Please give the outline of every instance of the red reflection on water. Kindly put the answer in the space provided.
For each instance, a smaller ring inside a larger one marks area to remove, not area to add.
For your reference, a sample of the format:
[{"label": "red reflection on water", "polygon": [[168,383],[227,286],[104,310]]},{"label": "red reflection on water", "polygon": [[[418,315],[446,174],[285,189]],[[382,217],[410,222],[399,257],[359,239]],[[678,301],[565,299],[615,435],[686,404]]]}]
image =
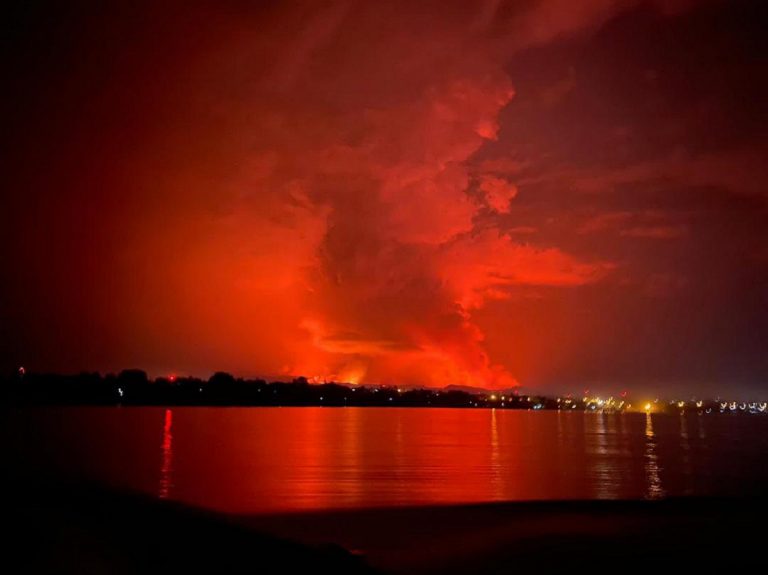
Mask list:
[{"label": "red reflection on water", "polygon": [[[238,513],[260,513],[320,509],[535,499],[637,498],[675,495],[737,493],[747,481],[732,472],[734,468],[749,470],[748,487],[768,474],[761,462],[768,445],[754,439],[768,436],[766,418],[709,417],[681,424],[680,418],[641,414],[616,415],[471,409],[365,408],[307,408],[78,408],[11,411],[8,428],[13,430],[7,457],[14,457],[14,469],[35,469],[50,476],[82,477],[195,505]],[[160,424],[162,428],[161,462],[157,452]],[[710,427],[691,434],[691,424]],[[733,450],[736,444],[750,447],[741,451]]]},{"label": "red reflection on water", "polygon": [[[467,502],[495,500],[545,498],[554,493],[589,495],[588,487],[570,479],[567,491],[563,489],[560,467],[563,458],[572,459],[583,455],[559,453],[557,428],[553,426],[550,415],[487,410],[358,409],[284,408],[278,409],[177,410],[175,435],[179,445],[174,454],[174,498],[230,511],[271,511]],[[546,418],[550,425],[537,425]]]},{"label": "red reflection on water", "polygon": [[171,432],[172,424],[172,412],[169,408],[165,410],[162,446],[162,463],[160,477],[160,483],[158,495],[160,499],[164,499],[169,497],[171,485],[171,476],[173,457],[173,437]]}]

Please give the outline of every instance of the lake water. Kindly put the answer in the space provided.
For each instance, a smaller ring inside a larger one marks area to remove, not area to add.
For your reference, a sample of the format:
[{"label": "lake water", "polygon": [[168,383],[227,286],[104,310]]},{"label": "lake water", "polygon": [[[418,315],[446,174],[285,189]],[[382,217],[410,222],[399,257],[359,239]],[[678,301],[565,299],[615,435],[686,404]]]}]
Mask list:
[{"label": "lake water", "polygon": [[252,513],[358,507],[544,499],[656,498],[691,495],[761,495],[768,480],[768,417],[739,415],[662,415],[508,411],[477,409],[367,408],[42,408],[13,410],[4,417],[5,464],[49,477],[81,477],[217,510]]}]

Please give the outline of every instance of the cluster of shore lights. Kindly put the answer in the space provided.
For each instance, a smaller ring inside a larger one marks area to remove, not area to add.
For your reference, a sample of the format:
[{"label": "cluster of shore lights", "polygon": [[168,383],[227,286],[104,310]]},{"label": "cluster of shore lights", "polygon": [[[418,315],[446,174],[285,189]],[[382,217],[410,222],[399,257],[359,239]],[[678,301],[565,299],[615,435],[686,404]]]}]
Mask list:
[{"label": "cluster of shore lights", "polygon": [[599,397],[590,398],[585,396],[583,399],[585,410],[598,411],[623,411],[631,409],[632,405],[623,399],[614,398],[612,396],[606,399]]},{"label": "cluster of shore lights", "polygon": [[[701,400],[661,400],[657,398],[652,401],[642,402],[637,402],[635,407],[625,399],[627,394],[622,392],[622,397],[618,398],[610,397],[606,398],[585,396],[579,399],[574,399],[570,397],[556,397],[556,410],[572,410],[580,408],[587,412],[606,413],[623,412],[666,413],[677,411],[682,413],[688,410],[693,410],[708,414],[719,409],[720,413],[739,412],[755,414],[768,413],[768,402],[705,401]],[[550,400],[528,396],[519,398],[528,402],[529,408],[534,410],[545,409],[545,403]],[[501,407],[505,407],[505,400],[510,399],[503,395],[493,394],[486,397],[491,403],[495,403]]]},{"label": "cluster of shore lights", "polygon": [[733,401],[731,402],[719,402],[720,411],[721,413],[729,411],[734,412],[739,411],[751,413],[766,413],[766,408],[768,408],[768,403],[764,402],[749,402],[751,403],[744,402],[738,403]]},{"label": "cluster of shore lights", "polygon": [[[490,400],[495,402],[500,400],[500,407],[505,407],[506,405],[507,398],[504,394],[499,396],[497,394],[493,394],[490,396]],[[533,409],[539,409],[540,407],[538,404],[533,407]],[[532,399],[529,396],[528,400]]]}]

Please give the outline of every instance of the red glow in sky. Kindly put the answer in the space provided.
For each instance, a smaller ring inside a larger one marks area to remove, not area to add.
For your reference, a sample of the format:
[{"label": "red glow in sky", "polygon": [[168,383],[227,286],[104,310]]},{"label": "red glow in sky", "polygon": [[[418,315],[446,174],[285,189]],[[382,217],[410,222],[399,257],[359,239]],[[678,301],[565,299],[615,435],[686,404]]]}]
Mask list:
[{"label": "red glow in sky", "polygon": [[7,150],[2,249],[7,278],[2,287],[3,365],[67,371],[139,366],[154,374],[227,372],[402,384],[502,386],[652,386],[763,385],[767,374],[768,313],[763,302],[768,275],[765,150],[765,42],[754,3],[705,1],[491,1],[477,2],[198,3],[182,8],[169,3],[79,11],[52,6],[13,16],[6,35],[13,49],[5,64],[14,79]]}]

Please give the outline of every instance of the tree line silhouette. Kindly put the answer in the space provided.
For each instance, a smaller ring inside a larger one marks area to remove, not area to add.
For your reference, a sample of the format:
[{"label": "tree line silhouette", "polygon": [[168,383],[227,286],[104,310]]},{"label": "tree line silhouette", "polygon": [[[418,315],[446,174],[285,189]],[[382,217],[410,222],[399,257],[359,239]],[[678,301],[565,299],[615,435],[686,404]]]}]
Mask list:
[{"label": "tree line silhouette", "polygon": [[[145,371],[137,369],[126,369],[117,374],[82,373],[74,375],[18,373],[5,377],[2,383],[2,395],[4,403],[22,405],[158,405],[221,406],[358,406],[477,407],[498,406],[498,402],[492,402],[489,396],[471,393],[463,390],[408,389],[385,386],[353,386],[335,382],[312,385],[304,376],[288,382],[237,378],[226,372],[217,372],[207,380],[194,377],[159,377],[151,380]],[[553,400],[542,398],[514,397],[510,396],[504,407],[528,409],[534,402],[543,403],[542,408],[557,408]]]},{"label": "tree line silhouette", "polygon": [[[304,377],[298,377],[289,382],[239,378],[225,372],[215,372],[208,380],[195,377],[160,377],[152,379],[141,369],[126,369],[117,374],[102,375],[97,372],[86,372],[74,375],[27,373],[22,369],[12,374],[0,374],[0,403],[7,405],[33,405],[240,406],[342,406],[457,407],[484,407],[505,409],[622,411],[621,407],[608,407],[595,404],[595,399],[566,397],[562,398],[518,394],[514,389],[504,392],[452,386],[440,389],[364,385],[356,386],[339,382],[311,383]],[[765,411],[765,404],[739,404],[710,399],[696,402],[655,401],[652,408],[653,412],[677,413],[690,410],[702,413],[756,413]]]}]

